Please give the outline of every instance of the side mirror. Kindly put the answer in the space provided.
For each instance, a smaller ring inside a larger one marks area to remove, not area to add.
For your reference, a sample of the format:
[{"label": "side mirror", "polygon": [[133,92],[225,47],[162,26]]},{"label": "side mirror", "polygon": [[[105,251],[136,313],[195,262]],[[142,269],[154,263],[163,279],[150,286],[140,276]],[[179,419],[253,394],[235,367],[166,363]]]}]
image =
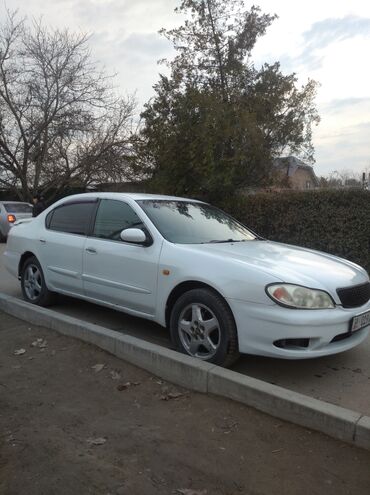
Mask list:
[{"label": "side mirror", "polygon": [[139,244],[143,244],[147,243],[147,237],[145,233],[140,229],[134,228],[129,228],[124,230],[120,233],[120,237],[122,241],[132,243]]}]

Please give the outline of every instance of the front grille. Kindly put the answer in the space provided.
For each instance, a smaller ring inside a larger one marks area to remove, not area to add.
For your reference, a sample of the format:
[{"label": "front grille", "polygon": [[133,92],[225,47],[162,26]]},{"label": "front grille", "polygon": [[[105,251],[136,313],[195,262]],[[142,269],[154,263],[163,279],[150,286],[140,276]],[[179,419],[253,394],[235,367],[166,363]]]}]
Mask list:
[{"label": "front grille", "polygon": [[350,287],[342,288],[337,289],[337,293],[344,308],[350,308],[359,307],[367,303],[370,299],[370,282],[367,283]]}]

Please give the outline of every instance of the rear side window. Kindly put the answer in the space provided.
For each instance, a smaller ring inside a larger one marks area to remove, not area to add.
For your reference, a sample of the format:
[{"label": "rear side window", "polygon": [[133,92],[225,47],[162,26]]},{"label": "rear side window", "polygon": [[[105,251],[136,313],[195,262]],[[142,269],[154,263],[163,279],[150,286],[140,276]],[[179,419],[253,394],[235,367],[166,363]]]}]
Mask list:
[{"label": "rear side window", "polygon": [[90,226],[91,216],[96,206],[96,202],[91,202],[69,203],[58,207],[49,214],[46,220],[46,226],[51,230],[80,235],[87,235]]},{"label": "rear side window", "polygon": [[143,228],[144,226],[141,220],[132,208],[127,204],[121,201],[113,200],[102,200],[100,204],[97,212],[93,234],[93,236],[101,238],[120,241],[120,234],[122,230],[132,227]]},{"label": "rear side window", "polygon": [[5,210],[9,213],[32,213],[32,206],[26,203],[4,203]]}]

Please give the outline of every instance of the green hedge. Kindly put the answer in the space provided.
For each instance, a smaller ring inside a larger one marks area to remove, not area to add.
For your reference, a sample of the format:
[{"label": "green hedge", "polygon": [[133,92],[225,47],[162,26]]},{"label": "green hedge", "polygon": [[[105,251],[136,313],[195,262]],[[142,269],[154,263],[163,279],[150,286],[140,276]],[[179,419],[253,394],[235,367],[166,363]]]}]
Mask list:
[{"label": "green hedge", "polygon": [[319,190],[306,192],[262,193],[241,198],[237,202],[224,206],[230,213],[259,234],[269,239],[307,247],[334,254],[360,264],[370,272],[370,191],[358,190]]}]

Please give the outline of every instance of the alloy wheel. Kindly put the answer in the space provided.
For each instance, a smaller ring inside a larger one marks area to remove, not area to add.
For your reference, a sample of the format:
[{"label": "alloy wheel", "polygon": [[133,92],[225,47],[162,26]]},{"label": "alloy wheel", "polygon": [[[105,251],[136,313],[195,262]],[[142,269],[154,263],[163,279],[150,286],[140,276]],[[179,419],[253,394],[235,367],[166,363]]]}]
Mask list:
[{"label": "alloy wheel", "polygon": [[26,269],[24,276],[24,289],[27,296],[29,300],[34,301],[40,297],[42,289],[42,276],[40,270],[38,266],[34,264],[29,264]]},{"label": "alloy wheel", "polygon": [[216,353],[221,343],[221,334],[220,323],[210,308],[203,304],[197,303],[193,303],[186,306],[180,314],[178,322],[178,331],[181,342],[187,353],[192,356],[205,360],[211,359]]}]

